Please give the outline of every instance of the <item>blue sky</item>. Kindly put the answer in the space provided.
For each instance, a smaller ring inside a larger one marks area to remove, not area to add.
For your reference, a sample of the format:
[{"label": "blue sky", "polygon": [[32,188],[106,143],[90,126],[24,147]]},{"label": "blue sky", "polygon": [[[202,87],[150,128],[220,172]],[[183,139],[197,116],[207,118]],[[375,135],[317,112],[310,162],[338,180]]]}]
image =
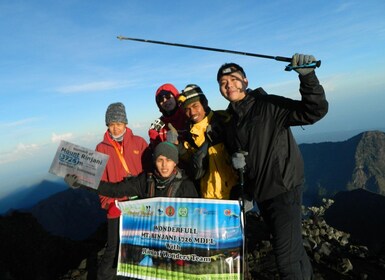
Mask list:
[{"label": "blue sky", "polygon": [[144,0],[88,1],[37,1],[16,0],[0,2],[0,97],[0,128],[2,132],[0,140],[0,198],[21,186],[27,187],[44,179],[58,179],[47,173],[60,140],[65,140],[93,149],[102,138],[105,128],[104,118],[107,105],[121,100],[125,105],[131,130],[148,140],[147,131],[151,122],[160,115],[154,100],[155,91],[162,83],[171,82],[179,89],[190,83],[198,83],[206,94],[213,109],[224,109],[228,103],[220,96],[215,78],[218,67],[225,62],[236,62],[245,68],[251,88],[262,86],[269,94],[277,94],[299,99],[297,73],[284,71],[286,63],[271,60],[238,55],[119,40],[117,36],[123,36],[241,51],[268,55],[289,57],[296,52],[311,54],[322,61],[322,66],[315,71],[326,91],[330,107],[328,115],[318,123],[303,129],[295,128],[294,132],[299,142],[310,135],[325,142],[325,136],[335,132],[380,129],[384,127],[385,111],[383,107],[385,103],[385,4],[384,0],[324,1],[287,0],[257,1],[200,0],[190,1],[174,0],[166,1]]}]

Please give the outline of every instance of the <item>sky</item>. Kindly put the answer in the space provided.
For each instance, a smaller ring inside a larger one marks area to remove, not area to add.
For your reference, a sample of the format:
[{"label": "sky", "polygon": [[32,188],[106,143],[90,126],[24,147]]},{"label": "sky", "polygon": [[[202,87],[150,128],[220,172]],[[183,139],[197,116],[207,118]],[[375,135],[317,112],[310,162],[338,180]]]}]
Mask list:
[{"label": "sky", "polygon": [[383,129],[385,117],[385,0],[326,1],[322,0],[276,0],[266,1],[250,0],[232,1],[226,0],[162,1],[150,0],[80,1],[16,0],[10,1],[0,0],[0,130],[0,199],[20,188],[26,188],[45,179],[51,180],[62,179],[47,173],[61,139],[92,149],[101,141],[105,130],[105,111],[112,102],[123,102],[126,106],[128,125],[134,133],[148,140],[148,127],[160,114],[154,100],[156,88],[165,83],[173,83],[180,91],[189,83],[198,84],[205,93],[212,109],[225,109],[228,103],[219,93],[216,77],[217,70],[224,62],[234,62],[243,66],[251,88],[263,87],[269,94],[276,94],[295,99],[300,99],[298,74],[284,70],[287,63],[274,60],[233,54],[122,40],[117,40],[119,36],[224,49],[268,55],[290,57],[295,53],[311,54],[322,62],[315,72],[325,89],[330,108],[327,115],[315,125],[292,129],[299,143],[311,138],[313,142],[333,141],[332,136],[346,132]]}]

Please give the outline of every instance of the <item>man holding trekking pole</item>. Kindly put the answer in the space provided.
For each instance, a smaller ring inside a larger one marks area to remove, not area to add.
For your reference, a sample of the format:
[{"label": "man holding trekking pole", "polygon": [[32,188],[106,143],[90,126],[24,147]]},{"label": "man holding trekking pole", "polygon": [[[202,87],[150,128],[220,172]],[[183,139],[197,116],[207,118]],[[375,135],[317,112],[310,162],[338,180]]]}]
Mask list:
[{"label": "man holding trekking pole", "polygon": [[252,91],[248,89],[248,80],[242,67],[234,63],[225,64],[220,67],[217,74],[217,79],[222,96],[230,102],[227,110],[232,116],[229,126],[226,130],[226,146],[232,156],[233,166],[244,173],[244,194],[252,197],[257,204],[263,218],[269,227],[272,235],[272,242],[278,268],[281,279],[312,279],[312,267],[303,245],[301,211],[304,175],[304,170],[302,157],[289,126],[310,125],[321,119],[328,112],[328,105],[323,88],[320,84],[315,74],[314,67],[315,58],[310,55],[295,54],[289,66],[299,74],[301,100],[294,100],[280,96],[266,94],[262,88],[258,88]]}]

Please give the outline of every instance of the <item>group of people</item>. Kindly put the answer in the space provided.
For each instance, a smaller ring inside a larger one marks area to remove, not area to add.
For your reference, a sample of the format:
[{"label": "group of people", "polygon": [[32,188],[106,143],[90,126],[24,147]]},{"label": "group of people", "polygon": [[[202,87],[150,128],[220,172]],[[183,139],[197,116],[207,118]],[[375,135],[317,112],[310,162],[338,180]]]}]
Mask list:
[{"label": "group of people", "polygon": [[[291,65],[299,75],[301,100],[294,100],[280,96],[267,94],[261,87],[251,91],[248,87],[248,80],[242,67],[234,63],[223,64],[218,70],[217,79],[220,93],[229,103],[228,108],[219,112],[210,109],[206,96],[197,84],[189,84],[180,92],[171,84],[165,84],[159,87],[155,95],[156,104],[163,115],[152,123],[149,130],[149,144],[141,137],[133,134],[132,130],[127,127],[127,118],[123,103],[114,103],[109,105],[106,112],[106,122],[107,130],[101,143],[97,145],[96,150],[109,155],[109,160],[97,191],[103,208],[107,210],[108,224],[108,236],[106,249],[98,269],[98,279],[112,279],[116,274],[116,261],[119,243],[119,223],[120,211],[115,205],[114,200],[126,200],[133,196],[144,198],[157,196],[217,199],[237,199],[241,193],[254,201],[271,232],[273,248],[281,279],[312,279],[312,267],[303,245],[301,212],[304,172],[302,157],[289,127],[312,124],[324,117],[328,110],[328,105],[323,88],[320,84],[312,67],[303,67],[316,60],[312,55],[294,54]],[[77,186],[77,178],[73,175],[67,175],[64,180],[71,186]],[[239,182],[242,178],[241,191]]]}]

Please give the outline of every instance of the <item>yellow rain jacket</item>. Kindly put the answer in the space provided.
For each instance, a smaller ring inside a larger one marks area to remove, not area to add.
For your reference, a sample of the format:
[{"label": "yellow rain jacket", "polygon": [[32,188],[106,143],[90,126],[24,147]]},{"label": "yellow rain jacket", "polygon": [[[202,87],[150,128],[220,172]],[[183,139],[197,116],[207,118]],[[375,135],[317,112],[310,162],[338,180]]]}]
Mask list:
[{"label": "yellow rain jacket", "polygon": [[[203,198],[216,199],[230,199],[230,192],[233,186],[237,185],[238,181],[238,177],[236,171],[232,168],[231,159],[227,151],[221,138],[225,135],[219,131],[224,129],[222,122],[224,115],[224,111],[211,111],[201,122],[190,125],[190,140],[187,140],[183,143],[184,147],[187,151],[187,158],[190,158],[203,144],[207,140],[209,144],[208,147],[207,158],[204,160],[208,160],[207,168],[204,174],[200,179],[200,185],[201,195]],[[206,131],[209,125],[216,128],[216,132],[213,137],[208,137]],[[184,157],[186,161],[186,155]]]}]

